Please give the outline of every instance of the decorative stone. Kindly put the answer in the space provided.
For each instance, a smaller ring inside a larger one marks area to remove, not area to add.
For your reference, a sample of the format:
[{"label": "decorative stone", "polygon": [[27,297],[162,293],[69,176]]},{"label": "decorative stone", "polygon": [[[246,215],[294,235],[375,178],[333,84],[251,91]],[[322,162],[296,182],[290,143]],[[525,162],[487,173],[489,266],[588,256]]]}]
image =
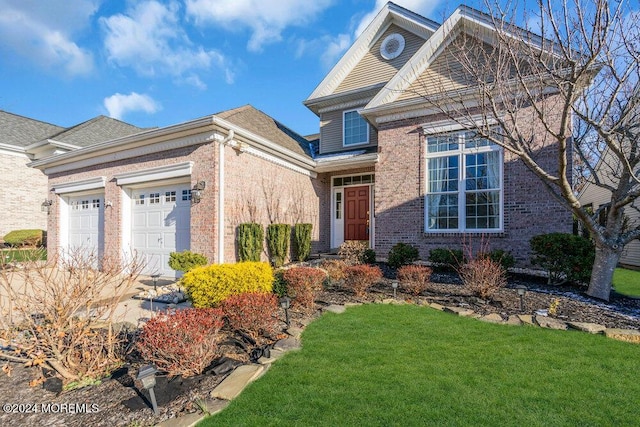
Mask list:
[{"label": "decorative stone", "polygon": [[462,317],[469,317],[474,314],[474,311],[470,309],[461,307],[453,307],[447,306],[446,308],[445,306],[443,311],[455,314]]},{"label": "decorative stone", "polygon": [[363,305],[361,302],[348,302],[343,305],[346,307],[358,306]]},{"label": "decorative stone", "polygon": [[276,342],[273,347],[273,350],[287,351],[301,349],[301,344],[299,340],[292,337],[288,338],[282,339]]},{"label": "decorative stone", "polygon": [[490,314],[481,317],[478,319],[485,322],[494,323],[504,323],[503,319],[499,314],[495,313],[490,313]]},{"label": "decorative stone", "polygon": [[508,318],[508,320],[506,322],[507,325],[520,326],[524,323],[523,322],[517,315],[510,315]]},{"label": "decorative stone", "polygon": [[332,304],[330,305],[324,309],[326,311],[338,314],[344,313],[346,309],[343,305]]},{"label": "decorative stone", "polygon": [[600,334],[604,332],[607,328],[602,325],[594,323],[576,322],[568,322],[569,327],[574,329],[593,334]]},{"label": "decorative stone", "polygon": [[436,303],[430,303],[429,306],[430,307],[437,310],[441,311],[445,311],[444,310],[445,307],[443,305]]},{"label": "decorative stone", "polygon": [[304,330],[302,328],[294,327],[293,326],[288,328],[287,327],[286,333],[290,336],[294,338],[299,339]]},{"label": "decorative stone", "polygon": [[607,337],[618,340],[623,341],[640,344],[640,331],[631,329],[606,328],[604,333]]},{"label": "decorative stone", "polygon": [[568,325],[564,322],[560,321],[553,318],[541,316],[536,316],[534,320],[540,327],[557,330],[568,330]]},{"label": "decorative stone", "polygon": [[231,400],[238,396],[247,385],[259,377],[264,372],[265,368],[263,365],[252,364],[250,365],[243,365],[238,367],[217,386],[211,393],[211,397],[227,400]]},{"label": "decorative stone", "polygon": [[532,325],[535,326],[536,324],[533,319],[533,316],[531,315],[527,315],[523,314],[521,315],[517,315],[518,319],[524,324],[528,325]]}]

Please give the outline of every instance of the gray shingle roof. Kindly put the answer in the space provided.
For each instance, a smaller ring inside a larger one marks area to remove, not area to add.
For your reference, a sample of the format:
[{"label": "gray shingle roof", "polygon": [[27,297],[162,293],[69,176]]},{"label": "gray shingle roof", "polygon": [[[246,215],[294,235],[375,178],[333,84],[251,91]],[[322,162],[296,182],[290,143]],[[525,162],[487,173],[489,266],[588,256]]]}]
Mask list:
[{"label": "gray shingle roof", "polygon": [[309,145],[309,141],[303,137],[263,112],[250,105],[246,105],[241,107],[225,111],[216,114],[214,115],[279,145],[296,153],[307,156],[311,156]]},{"label": "gray shingle roof", "polygon": [[101,115],[72,127],[62,130],[58,133],[48,138],[56,141],[83,147],[110,140],[134,134],[146,130],[123,122],[118,120]]},{"label": "gray shingle roof", "polygon": [[56,134],[65,129],[59,126],[28,118],[4,111],[0,110],[0,143],[21,147],[26,147],[36,142],[46,139],[52,135]]}]

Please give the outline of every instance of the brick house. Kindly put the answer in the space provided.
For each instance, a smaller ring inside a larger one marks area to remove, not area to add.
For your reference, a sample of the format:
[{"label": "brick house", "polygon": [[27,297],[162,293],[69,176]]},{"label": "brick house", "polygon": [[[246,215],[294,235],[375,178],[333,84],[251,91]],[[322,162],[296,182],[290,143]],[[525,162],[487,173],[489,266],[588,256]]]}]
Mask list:
[{"label": "brick house", "polygon": [[26,166],[32,161],[41,159],[45,157],[70,151],[98,142],[141,131],[142,129],[102,115],[69,128],[54,125],[0,110],[0,183],[3,189],[0,193],[0,205],[2,209],[0,216],[0,239],[10,231],[22,229],[47,229],[47,215],[40,206],[48,197],[47,184],[47,176],[40,171]]},{"label": "brick house", "polygon": [[49,247],[64,249],[84,243],[109,256],[135,252],[146,256],[148,274],[174,275],[167,265],[168,252],[189,249],[203,254],[216,263],[236,261],[235,235],[237,225],[244,222],[285,223],[312,222],[314,252],[336,248],[346,240],[367,241],[382,259],[395,243],[404,242],[417,246],[424,260],[433,247],[460,247],[463,238],[489,236],[491,247],[510,250],[522,266],[529,262],[529,238],[542,232],[571,231],[571,215],[555,202],[524,164],[498,147],[476,139],[424,106],[423,96],[428,96],[429,85],[420,85],[426,94],[412,88],[418,82],[430,82],[450,62],[445,39],[471,28],[487,29],[488,17],[468,7],[461,6],[441,25],[389,2],[304,102],[320,119],[318,139],[302,137],[259,110],[246,106],[187,122],[118,139],[31,163],[47,174],[54,207],[49,218]]}]

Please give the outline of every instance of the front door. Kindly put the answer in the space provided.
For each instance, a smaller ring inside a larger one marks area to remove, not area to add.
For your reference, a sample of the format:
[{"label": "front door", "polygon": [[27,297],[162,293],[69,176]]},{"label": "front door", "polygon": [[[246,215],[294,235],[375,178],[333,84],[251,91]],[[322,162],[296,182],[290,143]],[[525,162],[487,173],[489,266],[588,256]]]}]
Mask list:
[{"label": "front door", "polygon": [[345,205],[344,240],[354,240],[369,241],[369,208],[370,204],[369,199],[370,186],[359,186],[357,187],[347,187],[344,189],[345,197]]}]

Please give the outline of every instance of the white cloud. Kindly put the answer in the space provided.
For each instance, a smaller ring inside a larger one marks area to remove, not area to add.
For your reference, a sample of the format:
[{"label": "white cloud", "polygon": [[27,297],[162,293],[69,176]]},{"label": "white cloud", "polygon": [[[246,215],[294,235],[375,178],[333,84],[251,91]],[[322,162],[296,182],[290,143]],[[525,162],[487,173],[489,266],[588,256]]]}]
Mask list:
[{"label": "white cloud", "polygon": [[203,90],[206,86],[193,70],[208,70],[213,66],[222,70],[228,83],[233,83],[234,73],[224,55],[216,50],[206,50],[201,47],[194,47],[179,22],[179,6],[175,1],[165,5],[152,0],[136,4],[124,14],[120,14],[100,19],[106,34],[105,45],[109,60],[120,66],[131,67],[140,74],[146,76],[169,75],[179,78],[186,82],[191,82]]},{"label": "white cloud", "polygon": [[341,55],[348,49],[352,42],[352,37],[348,34],[340,34],[332,39],[328,41],[327,46],[323,53],[320,56],[322,64],[326,68],[333,66]]},{"label": "white cloud", "polygon": [[126,114],[130,112],[141,111],[151,114],[155,113],[161,109],[161,105],[147,95],[132,92],[128,95],[117,93],[104,99],[104,105],[107,110],[110,117],[120,120]]},{"label": "white cloud", "polygon": [[[411,11],[425,16],[432,12],[441,0],[394,0],[394,3]],[[358,37],[367,27],[387,2],[387,0],[377,0],[373,10],[365,15],[360,21],[355,31],[355,37]]]},{"label": "white cloud", "polygon": [[287,27],[295,25],[300,26],[306,25],[310,22],[319,14],[331,5],[334,0],[323,0],[305,1],[303,5],[299,0],[186,0],[187,13],[197,24],[202,25],[209,23],[222,26],[228,29],[247,28],[252,32],[247,48],[251,51],[260,51],[264,45],[280,41],[282,37],[282,33]]},{"label": "white cloud", "polygon": [[35,0],[0,0],[0,38],[4,47],[12,50],[42,67],[54,69],[62,68],[66,74],[71,76],[87,74],[93,70],[93,58],[91,53],[77,45],[72,38],[73,34],[82,30],[90,23],[90,18],[98,10],[99,0],[50,0],[46,2]]}]

